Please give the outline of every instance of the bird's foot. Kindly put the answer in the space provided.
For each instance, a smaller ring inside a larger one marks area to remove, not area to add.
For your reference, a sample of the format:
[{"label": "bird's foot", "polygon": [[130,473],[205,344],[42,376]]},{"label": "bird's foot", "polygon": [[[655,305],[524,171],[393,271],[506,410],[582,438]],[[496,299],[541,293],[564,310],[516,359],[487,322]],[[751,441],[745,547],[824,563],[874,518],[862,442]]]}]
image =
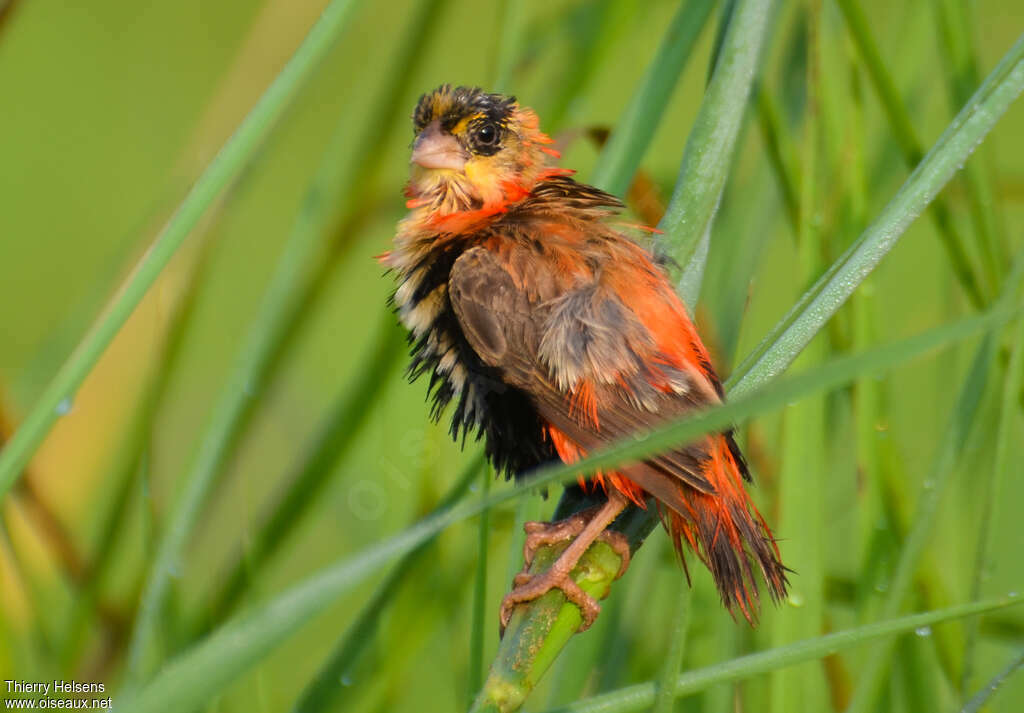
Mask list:
[{"label": "bird's foot", "polygon": [[[579,608],[583,619],[580,632],[590,627],[600,611],[600,607],[596,600],[585,592],[571,577],[571,573],[592,543],[597,540],[607,543],[620,557],[620,567],[615,578],[621,577],[628,567],[630,559],[629,541],[620,533],[605,529],[625,506],[624,500],[616,495],[604,506],[592,510],[584,511],[559,522],[551,523],[529,522],[524,526],[527,536],[524,552],[525,568],[514,578],[514,588],[502,601],[500,616],[501,629],[503,633],[516,606],[536,599],[555,588],[561,589],[568,600]],[[560,543],[571,539],[569,545],[546,572],[534,574],[529,571],[538,547]]]},{"label": "bird's foot", "polygon": [[[524,565],[522,573],[527,575],[538,549],[544,546],[548,546],[571,540],[579,536],[586,526],[602,508],[598,507],[577,513],[565,519],[552,523],[531,521],[524,524],[526,535],[523,549]],[[630,564],[631,553],[628,539],[617,531],[604,530],[595,539],[605,542],[615,552],[620,556],[621,565],[616,578],[621,577]]]},{"label": "bird's foot", "polygon": [[558,571],[554,568],[538,575],[522,571],[514,579],[514,588],[502,601],[500,615],[500,626],[503,633],[517,605],[535,600],[555,588],[561,589],[568,600],[579,608],[583,618],[579,631],[584,631],[590,627],[596,619],[601,608],[597,601],[583,590],[572,578],[569,574]]}]

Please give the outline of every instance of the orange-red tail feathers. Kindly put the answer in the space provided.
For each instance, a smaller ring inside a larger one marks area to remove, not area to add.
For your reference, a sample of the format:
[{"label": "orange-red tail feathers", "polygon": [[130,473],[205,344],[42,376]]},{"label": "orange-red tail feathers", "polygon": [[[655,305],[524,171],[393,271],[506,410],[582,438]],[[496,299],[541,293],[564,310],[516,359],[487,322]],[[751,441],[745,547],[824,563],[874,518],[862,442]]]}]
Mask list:
[{"label": "orange-red tail feathers", "polygon": [[754,568],[760,569],[772,600],[779,600],[785,596],[787,583],[786,569],[781,563],[779,551],[767,524],[750,499],[743,486],[739,468],[728,446],[725,435],[709,437],[712,442],[703,471],[704,476],[715,488],[714,494],[705,493],[685,485],[680,486],[685,513],[667,509],[663,518],[680,558],[684,557],[683,543],[688,544],[712,573],[724,605],[732,611],[735,605],[752,624],[756,620],[758,609],[758,592]]}]

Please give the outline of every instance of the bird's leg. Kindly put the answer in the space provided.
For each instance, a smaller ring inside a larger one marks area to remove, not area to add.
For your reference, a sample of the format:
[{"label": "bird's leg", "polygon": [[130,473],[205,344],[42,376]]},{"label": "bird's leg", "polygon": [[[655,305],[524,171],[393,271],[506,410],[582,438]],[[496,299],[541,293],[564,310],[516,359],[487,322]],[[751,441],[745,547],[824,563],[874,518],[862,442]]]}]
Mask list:
[{"label": "bird's leg", "polygon": [[[565,519],[554,522],[543,522],[531,521],[524,523],[525,539],[523,549],[524,565],[521,574],[528,574],[537,550],[541,547],[553,545],[578,537],[590,520],[596,516],[603,506],[596,506],[572,515]],[[595,539],[606,542],[620,557],[621,567],[617,576],[621,576],[627,569],[630,561],[631,553],[628,540],[619,533],[605,529]]]},{"label": "bird's leg", "polygon": [[[617,576],[622,576],[629,562],[629,545],[624,535],[605,530],[628,504],[626,498],[616,490],[610,488],[608,502],[599,508],[585,511],[557,523],[528,523],[525,529],[528,535],[523,557],[529,561],[523,571],[515,577],[513,590],[502,601],[500,619],[503,632],[516,605],[536,599],[554,588],[562,589],[568,600],[580,607],[583,618],[580,631],[587,630],[600,612],[600,605],[571,578],[570,573],[593,542],[600,539],[607,543],[620,555],[622,564]],[[543,544],[551,544],[575,538],[548,570],[542,573],[532,574],[527,571],[537,548]]]}]

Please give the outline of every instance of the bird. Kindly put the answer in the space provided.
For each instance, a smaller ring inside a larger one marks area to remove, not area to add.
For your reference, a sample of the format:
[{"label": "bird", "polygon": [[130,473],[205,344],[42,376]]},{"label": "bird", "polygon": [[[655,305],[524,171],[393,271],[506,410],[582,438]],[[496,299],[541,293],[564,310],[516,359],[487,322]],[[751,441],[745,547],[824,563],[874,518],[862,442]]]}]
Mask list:
[{"label": "bird", "polygon": [[[409,379],[428,377],[432,419],[451,411],[451,436],[459,441],[474,433],[497,472],[517,479],[550,462],[572,463],[610,443],[723,401],[724,392],[710,357],[660,261],[617,216],[625,208],[617,197],[573,179],[574,171],[552,165],[559,156],[535,113],[514,98],[473,87],[445,84],[421,96],[412,115],[414,134],[405,196],[408,213],[399,223],[390,250],[377,257],[397,281],[390,303],[410,336]],[[621,556],[620,576],[629,563],[629,542],[610,526],[627,507],[655,508],[685,569],[688,550],[709,568],[724,606],[754,624],[759,610],[758,570],[773,601],[786,597],[787,571],[774,536],[744,487],[752,475],[731,430],[724,430],[632,464],[578,479],[583,490],[600,495],[602,504],[557,523],[526,523],[525,564],[500,608],[502,631],[516,608],[557,587],[581,611],[580,631],[594,622],[601,608],[569,575],[593,541],[604,540]],[[570,542],[547,571],[528,571],[538,546]]]}]

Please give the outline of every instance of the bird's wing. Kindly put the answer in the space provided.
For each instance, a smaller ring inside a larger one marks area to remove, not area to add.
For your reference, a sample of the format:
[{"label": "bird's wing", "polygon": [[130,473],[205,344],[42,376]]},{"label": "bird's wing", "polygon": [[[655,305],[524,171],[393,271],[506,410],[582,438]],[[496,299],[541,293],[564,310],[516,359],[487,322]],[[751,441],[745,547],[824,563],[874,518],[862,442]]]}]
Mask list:
[{"label": "bird's wing", "polygon": [[[499,370],[506,383],[527,393],[550,426],[561,456],[575,448],[582,454],[611,441],[651,427],[716,399],[716,380],[678,365],[659,353],[656,335],[615,292],[593,281],[562,291],[549,287],[559,282],[556,269],[543,261],[534,261],[530,271],[517,270],[515,261],[503,260],[484,247],[467,250],[454,264],[449,281],[449,298],[468,342],[485,363]],[[707,494],[716,490],[704,473],[712,442],[705,439],[621,470],[632,480],[670,507],[684,507],[677,488],[681,482]]]},{"label": "bird's wing", "polygon": [[[458,257],[448,280],[451,303],[469,346],[509,384],[527,394],[543,419],[559,456],[568,463],[591,450],[720,399],[721,389],[694,328],[664,277],[642,255],[622,261],[626,268],[616,271],[614,260],[591,274],[594,280],[567,278],[570,260],[530,260],[522,255],[498,255],[478,246]],[[741,484],[747,468],[730,433],[713,434],[645,461],[618,467],[614,473],[596,474],[641,505],[644,490],[665,506],[664,520],[680,558],[686,541],[710,569],[726,607],[736,605],[751,622],[758,611],[755,567],[760,569],[775,600],[786,595],[786,573],[770,530]]]}]

